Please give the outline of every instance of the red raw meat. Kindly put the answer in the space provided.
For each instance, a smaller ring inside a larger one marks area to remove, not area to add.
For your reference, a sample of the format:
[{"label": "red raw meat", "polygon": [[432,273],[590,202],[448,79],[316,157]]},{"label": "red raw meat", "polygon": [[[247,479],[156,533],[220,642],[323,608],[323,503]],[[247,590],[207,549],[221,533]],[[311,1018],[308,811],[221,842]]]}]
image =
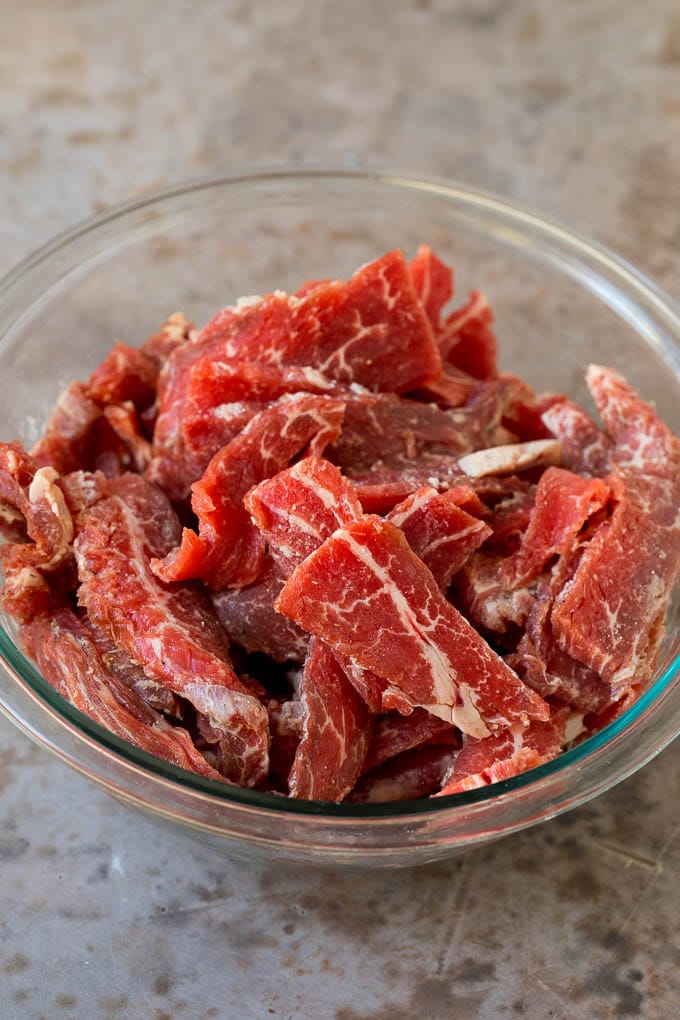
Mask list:
[{"label": "red raw meat", "polygon": [[492,634],[506,647],[514,648],[535,601],[535,591],[531,585],[512,590],[503,578],[503,570],[508,561],[506,555],[482,549],[470,555],[455,579],[455,589],[458,603],[462,605],[466,615],[475,627]]},{"label": "red raw meat", "polygon": [[479,740],[464,736],[462,749],[456,754],[451,768],[437,796],[443,796],[459,793],[478,788],[510,778],[553,759],[561,752],[564,740],[568,710],[560,709],[547,721],[532,721],[526,728],[517,723],[504,732]]},{"label": "red raw meat", "polygon": [[109,487],[108,480],[102,472],[88,472],[79,470],[62,476],[59,481],[67,507],[73,519],[84,509],[109,495]]},{"label": "red raw meat", "polygon": [[416,390],[406,395],[412,398],[428,403],[433,402],[443,408],[455,408],[465,404],[479,385],[479,380],[448,367],[436,379],[422,385]]},{"label": "red raw meat", "polygon": [[417,294],[434,329],[439,329],[442,309],[453,296],[453,271],[438,258],[427,245],[420,245],[416,254],[409,264],[409,271]]},{"label": "red raw meat", "polygon": [[381,715],[375,722],[373,733],[364,764],[363,772],[368,772],[406,751],[414,749],[431,742],[456,748],[460,743],[459,732],[455,727],[422,709],[415,709],[407,716],[392,712]]},{"label": "red raw meat", "polygon": [[611,685],[614,698],[633,682],[645,680],[656,644],[655,635],[680,572],[680,442],[654,412],[616,372],[591,365],[586,378],[613,445],[614,468],[622,473],[609,478],[615,503],[611,518],[598,529],[584,551],[573,577],[555,599],[551,617],[553,630],[561,649],[599,673]]},{"label": "red raw meat", "polygon": [[[43,437],[36,443],[31,452],[38,466],[52,466],[62,475],[76,470],[104,466],[109,474],[120,474],[121,467],[117,465],[116,430],[112,431],[102,419],[102,410],[110,405],[121,405],[130,401],[138,412],[149,407],[154,401],[158,370],[156,362],[141,351],[123,344],[117,344],[91,375],[87,383],[73,382],[60,396],[48,420]],[[129,438],[123,442],[122,470],[126,467],[125,451],[128,446]]]},{"label": "red raw meat", "polygon": [[51,467],[37,467],[18,442],[0,445],[0,519],[8,536],[20,539],[0,546],[0,559],[5,577],[1,600],[5,609],[24,622],[50,609],[53,602],[53,591],[68,590],[74,586],[73,560],[70,546],[73,536],[73,521],[59,485],[57,472]]},{"label": "red raw meat", "polygon": [[304,708],[298,699],[283,701],[272,698],[267,701],[271,739],[269,754],[270,760],[270,776],[279,791],[288,794],[288,779],[302,734]]},{"label": "red raw meat", "polygon": [[[527,616],[524,633],[519,642],[516,653],[508,656],[507,661],[529,685],[544,697],[552,695],[584,712],[600,712],[611,699],[610,687],[598,674],[566,653],[558,644],[552,629],[551,614],[555,598],[569,582],[590,537],[587,532],[573,539],[572,548],[557,560],[549,576],[520,591],[533,591],[533,603]],[[596,533],[598,523],[592,523],[591,530]]]},{"label": "red raw meat", "polygon": [[451,313],[436,336],[443,361],[478,379],[490,379],[498,375],[497,346],[495,337],[490,327],[494,317],[487,300],[484,295],[477,291],[471,291],[468,303],[463,307]]},{"label": "red raw meat", "polygon": [[314,369],[298,366],[279,366],[240,361],[227,363],[205,356],[187,368],[185,383],[175,402],[162,401],[154,433],[153,448],[154,457],[149,476],[176,498],[183,498],[189,491],[190,485],[202,475],[209,461],[222,447],[235,438],[255,415],[285,394],[318,393],[338,393],[340,386]]},{"label": "red raw meat", "polygon": [[518,407],[524,404],[534,396],[533,392],[524,381],[508,373],[502,373],[499,377],[479,382],[464,406],[453,409],[449,412],[451,419],[464,437],[470,450],[478,450],[493,446],[516,442],[517,436],[506,427],[506,421],[514,425],[513,417],[518,413]]},{"label": "red raw meat", "polygon": [[389,711],[393,709],[405,715],[410,715],[414,710],[414,702],[400,689],[370,670],[360,665],[349,656],[334,648],[333,652],[341,667],[371,713],[376,714]]},{"label": "red raw meat", "polygon": [[[364,511],[370,513],[385,514],[420,489],[427,486],[438,487],[440,491],[468,493],[464,500],[461,495],[458,505],[475,516],[484,516],[488,511],[485,503],[490,503],[506,494],[509,489],[498,484],[509,479],[488,478],[472,479],[458,472],[457,464],[437,475],[431,475],[426,471],[407,471],[373,472],[362,478],[352,478],[352,483]],[[519,479],[512,478],[513,483],[524,485]]]},{"label": "red raw meat", "polygon": [[183,346],[188,340],[196,337],[197,332],[193,324],[186,318],[182,312],[175,312],[161,325],[156,333],[147,338],[141,348],[142,352],[155,361],[161,367],[170,355],[179,347]]},{"label": "red raw meat", "polygon": [[164,685],[147,677],[140,665],[133,661],[125,650],[118,646],[102,628],[94,625],[85,612],[81,610],[80,622],[86,627],[90,637],[96,646],[106,670],[135,692],[140,699],[154,710],[180,719],[184,718],[184,705],[180,698]]},{"label": "red raw meat", "polygon": [[101,407],[131,401],[139,412],[154,402],[158,375],[158,364],[143,351],[118,342],[90,376],[86,386],[88,397]]},{"label": "red raw meat", "polygon": [[361,665],[394,684],[415,704],[475,735],[484,736],[517,720],[546,717],[546,704],[519,680],[469,624],[442,596],[430,572],[410,549],[402,533],[392,523],[368,515],[337,531],[297,568],[280,595],[275,608]]},{"label": "red raw meat", "polygon": [[458,457],[472,449],[457,423],[449,413],[431,404],[424,404],[389,394],[348,396],[342,432],[339,439],[328,451],[327,455],[348,477],[363,476],[368,470],[389,471],[397,475],[405,470],[416,470],[421,478],[430,469],[434,473],[442,461],[452,463],[454,471]]},{"label": "red raw meat", "polygon": [[562,398],[543,411],[542,420],[551,434],[561,442],[564,464],[576,473],[603,476],[609,473],[611,465],[611,442],[597,426],[584,409],[566,398]]},{"label": "red raw meat", "polygon": [[538,395],[525,383],[523,389],[518,389],[512,396],[503,412],[502,423],[505,428],[516,437],[516,441],[527,442],[549,438],[555,438],[542,417],[554,406],[562,403],[565,398],[558,394],[549,393]]},{"label": "red raw meat", "polygon": [[520,587],[539,574],[553,557],[566,554],[571,550],[575,537],[590,517],[604,508],[609,497],[609,488],[602,480],[585,478],[563,469],[550,467],[542,475],[538,484],[533,510],[519,550],[503,570],[503,578],[514,588]]},{"label": "red raw meat", "polygon": [[152,567],[157,576],[166,581],[200,578],[214,589],[251,584],[261,571],[264,554],[264,540],[251,521],[243,505],[243,498],[250,488],[286,467],[293,457],[307,447],[311,455],[321,455],[326,444],[338,437],[342,421],[345,403],[332,398],[312,395],[284,399],[257,415],[241,433],[212,459],[202,479],[192,486],[192,508],[199,521],[199,534],[185,527],[181,544],[162,561],[154,561]]},{"label": "red raw meat", "polygon": [[349,803],[380,803],[418,799],[434,793],[439,789],[445,776],[451,765],[452,757],[455,753],[450,746],[442,746],[434,744],[407,751],[392,759],[361,778],[348,798]]},{"label": "red raw meat", "polygon": [[555,600],[551,616],[552,629],[562,649],[600,674],[611,686],[614,694],[634,681],[645,679],[651,664],[650,638],[660,617],[665,615],[669,597],[679,573],[680,528],[658,522],[664,508],[655,502],[651,508],[644,505],[650,494],[644,485],[636,486],[633,480],[609,476],[615,503],[611,518],[602,525],[589,543],[572,578]]},{"label": "red raw meat", "polygon": [[185,406],[187,390],[192,366],[202,358],[209,357],[217,345],[202,342],[198,334],[173,347],[164,361],[160,370],[157,387],[157,410],[153,434],[153,457],[148,474],[149,479],[161,486],[172,499],[184,499],[188,490],[187,477],[191,478],[195,468],[191,459],[187,459],[181,427],[182,410]]},{"label": "red raw meat", "polygon": [[270,553],[277,563],[282,576],[288,577],[292,570],[340,526],[353,520],[361,514],[362,509],[351,485],[332,463],[317,457],[309,457],[259,484],[247,494],[244,503],[254,522],[267,542]]},{"label": "red raw meat", "polygon": [[213,606],[222,626],[230,638],[247,651],[264,653],[280,663],[289,660],[303,663],[307,650],[309,636],[286,617],[274,610],[274,602],[280,593],[285,580],[274,563],[267,561],[255,584],[239,589],[228,589],[212,593]]},{"label": "red raw meat", "polygon": [[615,468],[626,475],[651,481],[655,479],[667,481],[669,485],[654,495],[665,495],[663,507],[655,507],[656,514],[666,523],[674,522],[678,504],[678,491],[680,487],[680,441],[657,415],[652,406],[642,400],[622,376],[612,369],[591,364],[586,375],[587,383],[605,427],[606,433],[613,445],[612,455]]},{"label": "red raw meat", "polygon": [[60,567],[69,555],[69,546],[73,536],[73,523],[62,492],[57,483],[59,477],[54,469],[47,467],[37,468],[33,460],[18,442],[0,444],[0,518],[4,524],[13,527],[19,526],[32,542],[25,545],[26,560],[47,571]]},{"label": "red raw meat", "polygon": [[54,467],[60,474],[89,467],[88,443],[94,426],[101,416],[101,409],[89,396],[84,383],[73,382],[60,396],[48,420],[43,437],[32,448],[31,455],[37,465]]},{"label": "red raw meat", "polygon": [[142,433],[139,416],[132,401],[121,404],[111,404],[104,409],[103,415],[124,448],[125,452],[121,458],[128,462],[127,466],[139,473],[143,473],[149,465],[151,458],[151,445]]},{"label": "red raw meat", "polygon": [[346,384],[357,383],[376,390],[405,391],[436,377],[441,370],[441,361],[430,324],[417,297],[402,253],[395,250],[360,268],[347,283],[336,281],[318,285],[301,297],[290,297],[280,292],[221,311],[202,331],[201,342],[210,345],[219,341],[222,359],[231,360],[250,360],[282,365],[291,364],[312,366],[328,376]]},{"label": "red raw meat", "polygon": [[68,608],[55,610],[49,617],[41,617],[23,629],[22,635],[42,674],[52,686],[78,709],[102,726],[135,746],[172,764],[207,777],[222,781],[222,776],[211,767],[194,745],[187,731],[169,724],[113,673],[107,669],[87,628]]},{"label": "red raw meat", "polygon": [[492,530],[493,534],[486,544],[485,551],[507,555],[517,550],[520,544],[520,540],[528,528],[535,500],[535,490],[533,486],[526,491],[521,489],[510,493],[507,497],[495,504],[487,521]]},{"label": "red raw meat", "polygon": [[129,475],[110,483],[114,495],[83,511],[78,518],[78,532],[75,548],[80,579],[79,600],[95,625],[99,626],[140,665],[151,679],[159,681],[194,705],[220,736],[220,759],[227,779],[250,787],[264,778],[268,771],[268,723],[266,710],[234,673],[230,665],[224,634],[208,601],[192,586],[167,587],[156,579],[148,566],[149,556],[165,556],[177,538],[179,524],[163,493],[139,476]]},{"label": "red raw meat", "polygon": [[[85,383],[74,383],[61,395],[31,459],[18,444],[0,444],[0,528],[9,542],[0,549],[3,605],[19,619],[27,646],[50,681],[88,715],[141,748],[201,774],[292,796],[371,803],[466,790],[507,778],[554,758],[565,743],[596,731],[630,706],[653,677],[670,595],[680,572],[680,442],[616,372],[591,365],[587,380],[604,423],[604,431],[578,406],[559,394],[537,394],[518,377],[499,373],[491,310],[480,292],[444,319],[453,288],[452,272],[424,245],[409,266],[397,250],[359,269],[349,281],[309,280],[295,293],[238,299],[199,332],[178,312],[137,350],[118,343]],[[273,696],[243,669],[271,675],[267,682],[290,681],[293,697]],[[164,487],[189,525],[188,493],[198,526],[182,530],[167,497],[142,475]],[[237,644],[238,677],[229,659],[228,637]],[[187,717],[197,740],[172,724]],[[82,611],[71,611],[79,576]]]},{"label": "red raw meat", "polygon": [[303,709],[302,738],[297,748],[289,780],[290,796],[317,800],[342,801],[354,786],[362,770],[372,731],[373,720],[366,707],[348,680],[328,647],[320,640],[313,638],[310,643],[300,688],[300,699]]},{"label": "red raw meat", "polygon": [[445,591],[470,554],[482,544],[493,532],[488,525],[459,508],[455,489],[440,494],[434,489],[428,487],[419,490],[391,511],[387,518],[402,530],[410,546],[432,573],[440,588]]},{"label": "red raw meat", "polygon": [[502,417],[518,393],[525,392],[525,384],[513,376],[504,375],[497,379],[478,385],[466,406],[446,411],[436,406],[388,394],[348,396],[343,429],[339,440],[325,454],[350,478],[365,511],[384,513],[425,485],[446,490],[467,477],[459,466],[460,456],[503,439]]},{"label": "red raw meat", "polygon": [[319,279],[310,279],[306,281],[296,290],[295,295],[296,297],[301,298],[305,297],[310,293],[320,287],[324,287],[333,282],[333,280],[329,278],[323,278]]}]

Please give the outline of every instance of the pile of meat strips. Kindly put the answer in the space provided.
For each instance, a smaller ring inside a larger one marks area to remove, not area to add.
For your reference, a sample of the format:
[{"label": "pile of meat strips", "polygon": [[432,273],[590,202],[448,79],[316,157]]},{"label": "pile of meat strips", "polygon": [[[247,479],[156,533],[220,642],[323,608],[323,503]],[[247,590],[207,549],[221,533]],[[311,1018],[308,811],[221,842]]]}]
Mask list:
[{"label": "pile of meat strips", "polygon": [[23,646],[56,690],[95,721],[150,754],[215,780],[297,797],[331,801],[375,802],[454,793],[492,783],[546,762],[626,709],[651,679],[671,592],[679,574],[680,443],[615,370],[591,365],[586,378],[604,427],[564,395],[538,395],[521,379],[499,371],[489,305],[476,291],[465,306],[445,314],[452,295],[452,272],[425,246],[409,264],[398,250],[360,268],[349,280],[308,281],[297,293],[242,298],[198,331],[177,313],[138,349],[118,343],[85,383],[75,382],[63,393],[30,455],[17,441],[0,445],[0,516],[7,541],[1,548],[4,608],[20,621]]}]

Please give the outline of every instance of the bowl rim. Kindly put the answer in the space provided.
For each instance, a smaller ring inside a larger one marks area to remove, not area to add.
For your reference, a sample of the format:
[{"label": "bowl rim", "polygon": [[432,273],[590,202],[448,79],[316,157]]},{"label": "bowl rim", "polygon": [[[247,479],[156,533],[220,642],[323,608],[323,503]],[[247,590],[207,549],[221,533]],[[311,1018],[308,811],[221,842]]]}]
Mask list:
[{"label": "bowl rim", "polygon": [[[545,784],[573,765],[586,765],[591,755],[607,747],[617,737],[635,733],[634,726],[680,676],[680,655],[676,656],[652,685],[631,706],[602,729],[545,764],[505,780],[462,793],[411,800],[371,804],[338,803],[291,798],[216,782],[168,763],[128,743],[89,718],[53,689],[0,625],[0,660],[10,675],[53,720],[55,716],[73,735],[123,759],[125,764],[165,781],[218,802],[271,811],[278,815],[313,816],[359,821],[372,819],[397,820],[445,812],[451,816],[492,801],[505,800],[520,792]],[[25,257],[0,280],[0,302],[22,281],[58,253],[108,225],[171,199],[217,189],[290,181],[366,183],[424,193],[478,208],[531,231],[601,270],[620,286],[641,298],[680,336],[680,306],[660,287],[629,262],[602,245],[497,194],[440,178],[387,171],[284,166],[249,172],[187,180],[118,204],[63,231]],[[680,723],[627,771],[610,780],[609,787],[644,765],[680,734]],[[680,346],[667,337],[655,336],[654,345],[675,368],[680,382]],[[0,707],[16,724],[57,754],[58,747],[15,714],[9,702],[0,698]],[[617,311],[617,303],[591,287],[598,297]],[[575,798],[578,804],[588,799],[587,795]]]}]

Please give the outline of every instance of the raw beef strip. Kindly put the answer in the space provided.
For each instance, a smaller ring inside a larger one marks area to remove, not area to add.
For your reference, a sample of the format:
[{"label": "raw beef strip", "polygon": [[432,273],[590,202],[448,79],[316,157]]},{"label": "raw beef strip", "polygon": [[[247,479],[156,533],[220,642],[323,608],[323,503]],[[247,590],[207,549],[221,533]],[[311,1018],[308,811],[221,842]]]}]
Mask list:
[{"label": "raw beef strip", "polygon": [[680,528],[676,525],[658,523],[666,509],[656,499],[651,507],[644,504],[649,497],[647,484],[634,479],[619,480],[616,476],[609,476],[615,503],[611,518],[604,523],[589,543],[573,576],[555,600],[551,616],[552,629],[562,649],[600,674],[611,686],[614,694],[634,681],[646,678],[652,652],[650,640],[660,617],[664,616],[670,594],[680,574]]},{"label": "raw beef strip", "polygon": [[375,722],[373,733],[364,764],[363,772],[368,772],[406,751],[420,747],[430,742],[457,748],[460,741],[458,730],[450,724],[421,709],[415,709],[410,715],[406,716],[393,712],[381,715]]},{"label": "raw beef strip", "polygon": [[534,396],[533,392],[524,381],[508,373],[503,373],[497,377],[477,383],[464,405],[450,410],[449,416],[470,451],[516,442],[517,436],[506,427],[506,423],[513,424],[518,407]]},{"label": "raw beef strip", "polygon": [[23,629],[23,637],[44,678],[77,708],[106,729],[144,751],[179,767],[222,782],[222,776],[211,767],[194,745],[187,731],[169,724],[113,673],[107,669],[87,628],[68,608],[55,610],[49,617],[41,617]]},{"label": "raw beef strip", "polygon": [[503,415],[521,384],[515,377],[505,376],[479,385],[464,407],[446,411],[436,406],[387,394],[348,396],[341,438],[325,453],[352,481],[365,511],[384,513],[425,485],[444,490],[467,478],[459,464],[462,455],[487,447],[498,438]]},{"label": "raw beef strip", "polygon": [[359,395],[348,398],[342,432],[339,439],[327,452],[327,457],[339,466],[348,477],[361,476],[372,469],[389,470],[395,473],[415,467],[421,476],[432,466],[432,470],[448,457],[456,465],[458,457],[472,449],[459,427],[447,412],[433,405],[424,404],[389,394]]},{"label": "raw beef strip", "polygon": [[549,721],[532,721],[526,728],[517,723],[504,732],[479,740],[464,736],[462,749],[455,755],[453,764],[437,796],[444,796],[479,788],[520,774],[553,759],[561,752],[564,741],[568,711],[562,709],[555,711]]},{"label": "raw beef strip", "polygon": [[310,293],[320,287],[324,287],[333,282],[333,280],[329,278],[323,278],[319,279],[310,279],[306,281],[296,290],[295,295],[296,297],[301,298],[305,297]]},{"label": "raw beef strip", "polygon": [[479,384],[479,380],[448,367],[437,378],[421,386],[407,395],[412,398],[427,403],[433,402],[442,408],[457,408],[466,403]]},{"label": "raw beef strip", "polygon": [[75,471],[60,477],[59,484],[63,492],[66,505],[74,520],[82,510],[110,494],[108,479],[100,472]]},{"label": "raw beef strip", "polygon": [[499,479],[489,479],[471,480],[458,471],[457,460],[451,459],[450,463],[437,465],[439,474],[433,474],[431,470],[373,471],[362,477],[351,479],[364,512],[385,514],[421,488],[428,486],[444,491],[466,492],[471,495],[457,505],[476,516],[483,516],[487,509],[477,492],[486,500],[490,493],[499,499],[502,494],[497,491]]},{"label": "raw beef strip", "polygon": [[616,469],[630,476],[668,481],[664,506],[655,508],[655,513],[666,523],[674,523],[678,507],[680,486],[680,441],[657,415],[651,405],[643,401],[621,375],[612,369],[591,365],[587,370],[586,380],[609,437],[614,444],[613,458]]},{"label": "raw beef strip", "polygon": [[288,782],[296,751],[302,736],[304,708],[298,699],[283,701],[274,698],[267,700],[271,738],[269,755],[270,759],[270,778],[274,780],[280,792],[289,793]]},{"label": "raw beef strip", "polygon": [[561,395],[552,393],[536,394],[525,382],[511,397],[503,411],[502,424],[518,441],[525,442],[543,439],[556,438],[546,424],[543,417],[554,405],[563,403],[564,399]]},{"label": "raw beef strip", "polygon": [[556,598],[551,617],[553,630],[562,649],[600,674],[611,686],[614,694],[647,676],[655,641],[654,636],[680,572],[680,441],[616,372],[591,365],[586,378],[613,445],[613,462],[622,475],[610,478],[615,505],[610,519],[599,528],[584,552],[573,577]]},{"label": "raw beef strip", "polygon": [[26,544],[26,559],[47,572],[60,567],[70,554],[69,546],[73,538],[73,523],[58,482],[58,473],[50,467],[36,467],[35,463],[18,442],[0,444],[0,517],[5,524],[24,527],[26,534],[33,544]]},{"label": "raw beef strip", "polygon": [[176,540],[179,523],[162,492],[138,476],[128,475],[111,483],[115,494],[83,511],[77,521],[76,553],[80,578],[79,603],[86,608],[90,619],[141,665],[147,675],[188,700],[220,736],[220,755],[226,777],[242,785],[253,786],[268,773],[268,723],[266,710],[235,675],[229,663],[224,634],[210,605],[195,588],[181,585],[170,588],[158,581],[149,568],[149,556],[164,556]]},{"label": "raw beef strip", "polygon": [[71,544],[73,537],[73,522],[57,480],[57,472],[51,467],[37,467],[18,442],[0,445],[0,518],[8,537],[20,539],[0,546],[0,559],[5,577],[1,600],[5,609],[24,622],[50,609],[53,601],[53,591],[68,590],[75,585]]},{"label": "raw beef strip", "polygon": [[498,373],[496,339],[490,327],[494,317],[490,307],[484,295],[477,291],[472,291],[467,304],[449,315],[436,337],[443,361],[478,379],[487,379],[495,377]]},{"label": "raw beef strip", "polygon": [[302,738],[297,748],[289,780],[290,796],[317,800],[342,801],[353,787],[362,770],[372,731],[373,719],[327,646],[316,637],[310,643],[300,689],[300,701],[303,707]]},{"label": "raw beef strip", "polygon": [[440,789],[444,777],[451,766],[452,755],[456,753],[451,747],[434,744],[404,752],[363,776],[347,799],[349,803],[382,803],[418,799],[434,793]]},{"label": "raw beef strip", "polygon": [[391,511],[387,518],[402,530],[410,546],[432,573],[443,592],[448,588],[454,575],[460,570],[469,555],[482,544],[493,532],[489,526],[458,507],[455,490],[439,493],[434,489],[427,487],[419,490]]},{"label": "raw beef strip", "polygon": [[267,542],[270,553],[277,563],[282,576],[288,577],[294,568],[339,527],[353,520],[363,512],[351,485],[334,465],[322,458],[309,457],[262,482],[247,494],[244,503],[254,522]]},{"label": "raw beef strip", "polygon": [[189,340],[197,335],[194,325],[186,318],[182,312],[175,312],[161,325],[156,333],[147,338],[141,348],[142,352],[162,366],[172,352]]},{"label": "raw beef strip", "polygon": [[115,643],[106,631],[92,623],[86,613],[80,609],[80,620],[88,630],[90,637],[96,646],[106,670],[111,673],[127,687],[132,689],[139,698],[157,712],[163,712],[181,720],[184,715],[184,706],[181,700],[167,687],[157,681],[149,679],[140,666],[131,659],[127,652]]},{"label": "raw beef strip", "polygon": [[490,552],[507,555],[516,551],[519,547],[521,540],[529,525],[535,500],[535,487],[531,486],[527,491],[520,490],[512,492],[505,498],[496,503],[486,519],[487,523],[492,530],[492,535],[488,540],[485,546],[485,552]]},{"label": "raw beef strip", "polygon": [[377,714],[394,708],[407,716],[414,711],[414,703],[399,688],[395,687],[383,678],[356,663],[349,655],[345,655],[334,648],[333,653],[344,672],[372,714]]},{"label": "raw beef strip", "polygon": [[74,382],[61,394],[48,420],[43,437],[36,443],[31,452],[38,466],[52,466],[61,474],[80,469],[92,469],[98,456],[108,456],[113,435],[101,421],[102,409],[111,404],[121,404],[131,400],[136,410],[141,410],[153,403],[158,370],[155,362],[140,350],[118,343],[91,375],[87,383]]},{"label": "raw beef strip", "polygon": [[611,699],[610,687],[597,673],[565,652],[559,645],[553,632],[551,616],[555,598],[569,582],[579,561],[593,534],[597,534],[598,524],[593,520],[586,531],[573,539],[569,550],[558,558],[549,576],[541,578],[520,591],[532,591],[533,603],[526,618],[525,631],[518,644],[516,653],[508,656],[506,660],[530,686],[544,697],[553,696],[587,713],[600,712]]},{"label": "raw beef strip", "polygon": [[32,447],[31,454],[37,465],[54,467],[60,474],[89,467],[88,442],[92,434],[92,429],[101,416],[101,409],[89,396],[84,383],[74,382],[61,394],[48,420],[43,437]]},{"label": "raw beef strip", "polygon": [[609,497],[609,488],[602,480],[585,478],[563,469],[551,467],[544,472],[539,481],[532,513],[519,550],[504,570],[503,577],[514,588],[520,587],[539,574],[552,558],[569,552],[578,533],[591,516],[604,508]]},{"label": "raw beef strip", "polygon": [[414,287],[422,305],[434,329],[439,330],[442,310],[451,298],[453,294],[453,271],[438,258],[427,245],[421,245],[409,265],[409,270]]},{"label": "raw beef strip", "polygon": [[477,628],[494,635],[504,647],[514,648],[535,599],[534,587],[528,585],[512,590],[503,578],[503,571],[508,561],[505,554],[482,549],[470,555],[455,579],[456,600],[463,608],[466,615]]},{"label": "raw beef strip", "polygon": [[646,677],[643,683],[632,685],[622,690],[620,699],[615,702],[609,702],[601,711],[589,713],[583,716],[582,729],[578,736],[589,736],[599,731],[619,717],[637,701],[648,685],[649,681]]},{"label": "raw beef strip", "polygon": [[273,605],[281,590],[285,580],[274,563],[266,562],[261,574],[252,585],[239,589],[226,589],[212,594],[213,607],[224,629],[231,639],[249,652],[259,652],[270,656],[278,662],[288,661],[303,662],[306,654],[309,636],[287,618],[274,610]]},{"label": "raw beef strip", "polygon": [[154,458],[149,476],[177,498],[188,494],[190,485],[201,476],[211,458],[240,432],[254,416],[283,395],[307,392],[321,394],[338,392],[338,384],[324,377],[318,370],[299,366],[279,366],[240,361],[227,363],[205,356],[187,369],[185,385],[176,404],[163,401],[154,432],[153,447]]},{"label": "raw beef strip", "polygon": [[158,372],[158,364],[143,351],[118,342],[103,361],[91,374],[86,385],[87,395],[102,408],[111,404],[120,404],[130,400],[139,412],[154,402]]},{"label": "raw beef strip", "polygon": [[106,407],[103,412],[104,417],[125,449],[125,453],[122,459],[129,463],[129,467],[138,473],[143,473],[149,465],[151,458],[151,445],[142,433],[139,416],[133,403],[129,401],[122,404],[113,404]]},{"label": "raw beef strip", "polygon": [[597,426],[583,408],[566,398],[562,398],[543,411],[542,419],[551,434],[561,443],[564,465],[576,473],[603,476],[610,472],[611,442]]},{"label": "raw beef strip", "polygon": [[311,455],[321,455],[326,444],[338,437],[342,421],[345,403],[332,398],[312,395],[283,399],[252,419],[248,426],[213,458],[201,480],[192,486],[192,508],[199,521],[199,534],[185,527],[180,547],[171,551],[163,561],[157,560],[152,565],[157,576],[166,581],[201,578],[213,589],[250,584],[256,579],[262,567],[264,552],[264,540],[243,506],[243,498],[250,488],[286,467],[293,457],[307,447]]},{"label": "raw beef strip", "polygon": [[221,342],[222,358],[313,366],[326,375],[346,384],[359,383],[371,389],[397,392],[411,389],[440,374],[441,362],[430,324],[415,292],[403,254],[395,250],[360,268],[347,283],[336,281],[316,286],[301,297],[290,297],[280,292],[222,311],[202,330],[201,339],[204,343]]},{"label": "raw beef strip", "polygon": [[444,599],[428,569],[410,549],[402,533],[392,523],[368,515],[337,531],[296,569],[280,595],[275,607],[309,631],[404,691],[419,706],[474,735],[484,736],[517,720],[546,717],[547,705],[519,680],[453,606]]}]

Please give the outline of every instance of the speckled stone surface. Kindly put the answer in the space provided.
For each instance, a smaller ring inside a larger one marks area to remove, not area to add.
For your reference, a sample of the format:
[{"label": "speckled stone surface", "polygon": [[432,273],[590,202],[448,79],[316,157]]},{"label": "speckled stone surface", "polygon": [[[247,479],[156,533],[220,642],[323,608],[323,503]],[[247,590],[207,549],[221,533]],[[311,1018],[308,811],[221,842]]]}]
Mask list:
[{"label": "speckled stone surface", "polygon": [[[0,3],[0,272],[64,227],[119,200],[182,178],[286,161],[385,166],[459,177],[520,200],[613,246],[678,295],[680,256],[680,15],[675,0],[563,2],[359,2],[153,2],[36,0],[30,3]],[[680,745],[673,746],[635,777],[583,809],[450,863],[381,875],[327,875],[231,862],[129,813],[0,720],[0,1013],[3,1018],[333,1018],[347,1020],[545,1018],[674,1017],[680,1014],[680,813]]]}]

